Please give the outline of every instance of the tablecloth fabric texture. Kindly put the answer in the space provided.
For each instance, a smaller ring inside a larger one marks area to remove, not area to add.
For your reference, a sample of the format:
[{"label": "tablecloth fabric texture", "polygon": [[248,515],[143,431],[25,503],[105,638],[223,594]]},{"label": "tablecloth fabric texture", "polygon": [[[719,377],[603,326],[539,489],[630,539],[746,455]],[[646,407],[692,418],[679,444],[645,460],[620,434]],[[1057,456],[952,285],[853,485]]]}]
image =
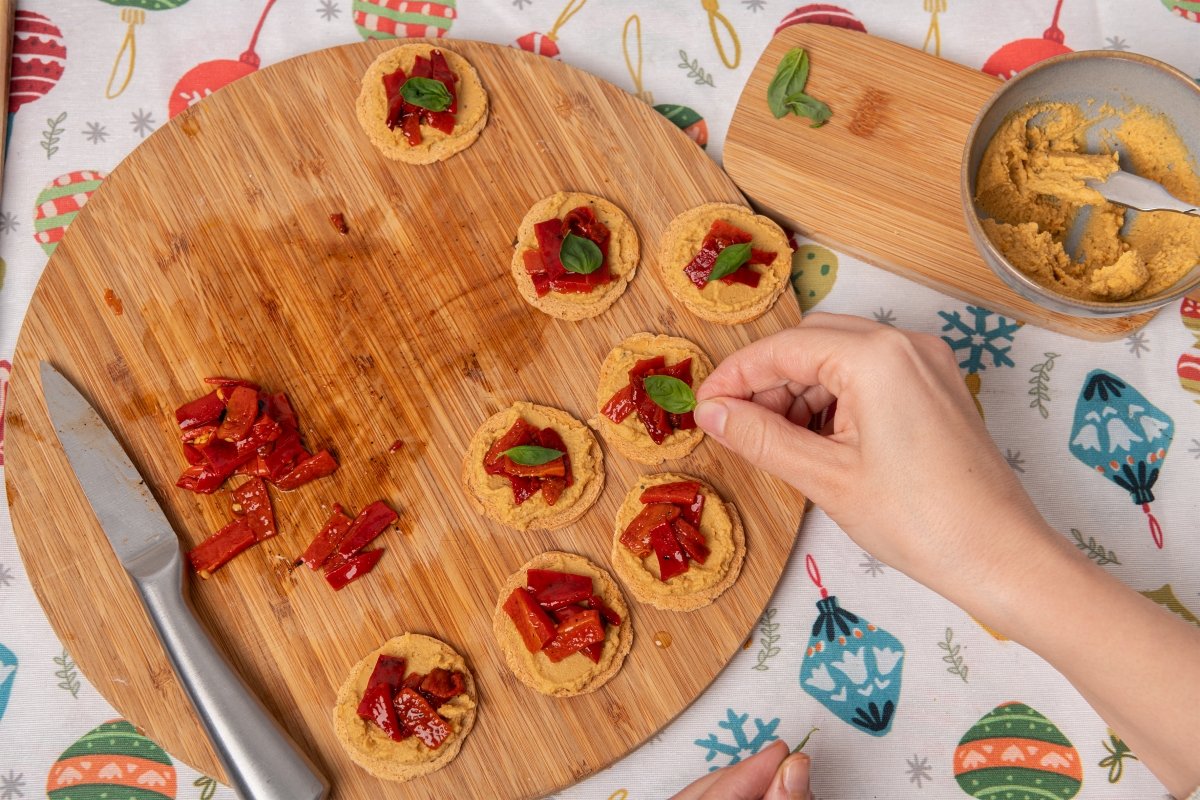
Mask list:
[{"label": "tablecloth fabric texture", "polygon": [[[1165,790],[1059,674],[1022,647],[995,637],[957,608],[864,553],[817,509],[808,516],[786,575],[745,647],[705,694],[676,721],[620,763],[559,794],[558,798],[658,798],[781,737],[793,746],[808,732],[817,798],[1163,798]],[[1200,605],[1200,324],[1195,307],[1175,302],[1129,339],[1103,344],[1085,343],[975,308],[799,238],[792,279],[802,308],[844,312],[942,335],[952,343],[996,443],[1055,528],[1124,582],[1199,625]],[[22,318],[45,261],[75,213],[119,161],[171,116],[221,82],[308,51],[355,42],[387,25],[386,0],[22,0],[18,6],[10,141],[0,211],[0,395],[6,387]],[[851,26],[978,68],[1015,69],[1059,51],[1108,48],[1145,53],[1200,77],[1200,4],[1178,0],[1013,0],[839,0],[837,8],[774,0],[447,0],[392,3],[404,29],[534,48],[601,76],[655,104],[719,159],[729,116],[758,56],[780,24],[830,23]],[[0,800],[41,797],[98,800],[124,778],[79,778],[68,766],[77,752],[109,753],[119,766],[135,746],[145,760],[132,798],[229,799],[233,794],[138,736],[80,674],[38,607],[0,500]],[[1128,391],[1108,402],[1129,424],[1120,434],[1136,459],[1161,468],[1147,507],[1073,455],[1071,445],[1092,436],[1085,413],[1100,384],[1141,394],[1132,410]],[[866,638],[843,646],[824,635],[848,619],[836,609],[853,611]],[[835,601],[824,601],[803,567],[810,554]],[[1157,517],[1165,534],[1161,550],[1151,540],[1147,513]],[[135,36],[136,62],[121,47]]]}]

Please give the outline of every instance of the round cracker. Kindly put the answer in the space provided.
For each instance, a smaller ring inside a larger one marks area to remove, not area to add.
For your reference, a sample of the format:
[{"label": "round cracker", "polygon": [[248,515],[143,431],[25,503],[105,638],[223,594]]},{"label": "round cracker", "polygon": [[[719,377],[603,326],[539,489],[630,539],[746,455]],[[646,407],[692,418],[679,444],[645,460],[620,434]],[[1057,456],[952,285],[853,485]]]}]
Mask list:
[{"label": "round cracker", "polygon": [[[566,412],[555,408],[519,401],[508,408],[489,417],[472,436],[461,470],[461,483],[475,508],[490,519],[518,530],[561,528],[577,520],[593,505],[601,493],[605,479],[603,452],[591,431],[582,423]],[[491,445],[512,427],[519,416],[540,427],[553,427],[563,437],[568,449],[574,481],[572,486],[566,488],[554,506],[547,505],[540,491],[519,506],[514,503],[508,483],[502,476],[488,475],[483,468],[483,459]],[[575,447],[568,433],[580,435]]]},{"label": "round cracker", "polygon": [[[690,611],[709,605],[735,582],[740,573],[746,552],[744,528],[735,506],[722,498],[711,485],[697,477],[673,472],[641,476],[626,495],[616,517],[611,559],[614,570],[635,599],[661,609],[675,611]],[[628,524],[644,507],[639,498],[643,490],[651,486],[682,481],[698,481],[705,499],[700,528],[715,555],[717,549],[714,545],[712,522],[718,518],[712,515],[723,515],[730,523],[727,538],[729,557],[719,566],[710,558],[703,566],[692,561],[686,574],[703,575],[701,585],[687,591],[679,591],[678,577],[664,583],[658,578],[656,557],[652,554],[648,559],[640,559],[619,541]]]},{"label": "round cracker", "polygon": [[[563,320],[574,321],[598,315],[614,304],[634,277],[640,258],[640,246],[636,230],[627,215],[613,203],[598,196],[577,192],[558,192],[535,203],[528,211],[520,224],[511,264],[511,271],[520,294],[530,304],[549,315]],[[539,298],[524,264],[524,251],[538,248],[534,225],[554,217],[562,218],[572,209],[585,205],[591,207],[598,220],[610,229],[609,264],[614,280],[585,294],[551,292]]]},{"label": "round cracker", "polygon": [[[356,104],[356,114],[360,124],[374,145],[387,157],[412,164],[427,164],[447,159],[474,143],[487,123],[489,109],[488,96],[474,67],[463,57],[441,45],[415,43],[398,46],[379,55],[364,74]],[[401,68],[409,73],[417,55],[426,56],[434,49],[441,49],[450,68],[459,78],[456,89],[458,101],[455,126],[449,135],[424,124],[420,126],[422,141],[417,146],[409,145],[400,127],[389,129],[386,124],[388,101],[382,82],[383,77]]]},{"label": "round cracker", "polygon": [[[684,212],[672,220],[665,231],[659,251],[659,262],[665,284],[672,295],[683,303],[695,315],[707,321],[730,325],[748,322],[762,315],[770,308],[789,285],[792,253],[787,235],[776,223],[744,206],[726,203],[709,203]],[[718,284],[723,296],[721,300],[714,298],[712,288],[698,289],[682,271],[700,250],[704,239],[713,221],[721,219],[752,233],[753,248],[774,251],[777,257],[770,266],[758,268],[761,273],[760,284],[755,289],[739,284],[730,285]]]},{"label": "round cracker", "polygon": [[[463,657],[441,640],[420,634],[405,633],[389,640],[355,664],[339,690],[333,714],[335,734],[339,742],[354,761],[373,775],[386,780],[403,782],[438,770],[455,758],[473,727],[477,713],[475,680]],[[409,671],[426,672],[435,665],[461,672],[465,677],[466,692],[443,705],[442,709],[454,708],[455,714],[449,720],[453,733],[435,752],[434,758],[422,760],[420,756],[430,754],[428,748],[412,739],[396,743],[374,725],[358,717],[357,709],[376,661],[381,654],[407,658]],[[412,655],[417,647],[431,648],[432,657],[413,662]]]},{"label": "round cracker", "polygon": [[630,352],[640,361],[673,350],[686,352],[692,359],[693,388],[697,388],[715,368],[704,352],[693,342],[678,337],[642,332],[628,337],[610,351],[601,365],[597,387],[596,414],[588,423],[598,430],[608,445],[629,459],[639,463],[654,466],[666,460],[682,458],[696,448],[705,435],[699,427],[688,431],[675,431],[660,444],[655,444],[636,415],[632,414],[618,425],[603,415],[602,410],[613,394],[628,383],[627,371],[632,365]]},{"label": "round cracker", "polygon": [[[547,551],[531,559],[509,577],[501,588],[493,615],[493,631],[510,669],[525,685],[543,694],[556,697],[570,697],[594,692],[618,673],[632,645],[633,629],[628,606],[618,585],[606,571],[582,556],[560,551]],[[552,569],[590,576],[593,580],[593,588],[608,606],[622,618],[621,626],[609,626],[600,664],[593,664],[582,654],[573,654],[560,663],[565,664],[573,659],[581,659],[591,666],[585,669],[583,682],[574,687],[557,686],[539,681],[539,671],[552,664],[542,652],[530,653],[503,607],[505,601],[515,589],[526,586],[528,569]]]}]

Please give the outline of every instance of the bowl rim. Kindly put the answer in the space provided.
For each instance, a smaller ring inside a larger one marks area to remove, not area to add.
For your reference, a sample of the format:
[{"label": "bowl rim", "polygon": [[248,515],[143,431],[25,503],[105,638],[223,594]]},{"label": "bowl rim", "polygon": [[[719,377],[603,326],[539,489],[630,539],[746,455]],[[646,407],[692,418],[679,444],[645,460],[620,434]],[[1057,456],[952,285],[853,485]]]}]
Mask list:
[{"label": "bowl rim", "polygon": [[[1200,83],[1176,67],[1141,53],[1092,49],[1062,54],[1037,62],[1001,83],[977,113],[966,137],[960,165],[960,194],[970,237],[988,265],[1009,287],[1019,292],[1023,289],[1036,295],[1039,301],[1055,310],[1071,313],[1082,312],[1094,316],[1127,316],[1161,308],[1200,286],[1200,270],[1195,267],[1172,288],[1156,297],[1130,301],[1094,301],[1080,299],[1056,292],[1036,282],[1010,262],[991,241],[983,229],[980,216],[975,206],[973,180],[970,171],[970,154],[984,119],[1011,88],[1030,76],[1068,61],[1102,59],[1131,61],[1146,66],[1182,83],[1196,95],[1196,101],[1200,103]],[[1158,110],[1162,114],[1170,119],[1169,112]],[[1006,269],[1002,271],[995,264],[1002,264]]]}]

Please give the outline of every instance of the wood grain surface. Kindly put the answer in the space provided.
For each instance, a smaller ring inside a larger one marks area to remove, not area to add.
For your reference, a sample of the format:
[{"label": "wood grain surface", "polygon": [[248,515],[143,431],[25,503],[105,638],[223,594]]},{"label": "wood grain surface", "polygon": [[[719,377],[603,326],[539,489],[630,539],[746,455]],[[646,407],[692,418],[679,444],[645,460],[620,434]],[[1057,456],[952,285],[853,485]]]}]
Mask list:
[{"label": "wood grain surface", "polygon": [[[824,25],[804,24],[785,28],[766,48],[739,98],[724,145],[723,166],[746,195],[763,212],[836,249],[953,296],[1042,327],[1086,339],[1112,341],[1145,325],[1154,313],[1103,319],[1077,317],[1051,311],[1016,294],[987,266],[969,238],[960,195],[960,170],[966,138],[977,114],[1001,83],[997,78],[902,45],[857,32]],[[766,104],[766,90],[784,53],[797,45],[809,51],[811,70],[806,92],[831,106],[833,118],[815,130],[808,121],[791,115],[776,121]]]},{"label": "wood grain surface", "polygon": [[[459,757],[448,768],[404,786],[403,797],[454,798],[475,787],[497,798],[542,796],[596,771],[642,743],[699,695],[749,636],[786,563],[804,507],[800,494],[706,442],[669,469],[703,476],[739,506],[750,548],[740,581],[711,607],[684,615],[632,604],[635,644],[621,674],[595,694],[561,701],[532,693],[509,673],[490,631],[491,610],[504,579],[534,554],[549,549],[571,550],[607,566],[615,514],[628,485],[646,469],[608,451],[606,490],[583,520],[560,531],[520,533],[490,522],[472,511],[459,485],[460,461],[477,424],[518,398],[560,407],[583,419],[592,415],[597,368],[612,345],[643,329],[691,338],[717,361],[745,343],[799,321],[790,295],[756,323],[733,327],[705,325],[668,296],[653,255],[670,218],[705,201],[743,201],[734,184],[687,137],[647,106],[597,78],[515,49],[457,40],[445,43],[474,63],[491,95],[492,118],[476,145],[447,162],[421,168],[388,161],[375,151],[353,117],[359,77],[388,43],[371,42],[312,53],[245,77],[171,121],[121,163],[80,214],[44,271],[18,342],[9,405],[7,488],[14,528],[31,580],[54,628],[87,676],[120,712],[178,757],[213,775],[221,771],[122,570],[82,496],[51,429],[37,379],[39,359],[48,359],[89,396],[126,446],[188,548],[231,519],[228,491],[201,497],[172,486],[183,465],[172,409],[203,392],[205,375],[241,376],[290,394],[309,448],[331,447],[343,464],[336,474],[289,493],[272,492],[282,534],[240,556],[190,591],[197,613],[238,670],[335,783],[335,798],[375,798],[390,789],[353,764],[335,741],[330,717],[336,689],[356,660],[391,636],[408,630],[439,636],[465,655],[480,683],[479,721]],[[642,264],[627,293],[605,315],[576,324],[548,318],[519,299],[507,267],[518,223],[530,204],[562,188],[606,195],[629,213],[643,242]],[[398,526],[379,539],[386,552],[375,572],[337,594],[307,569],[285,572],[337,501],[353,511],[380,497],[402,512]],[[343,237],[329,223],[330,212],[344,212],[351,231]],[[655,632],[669,632],[671,648],[655,648]]]}]

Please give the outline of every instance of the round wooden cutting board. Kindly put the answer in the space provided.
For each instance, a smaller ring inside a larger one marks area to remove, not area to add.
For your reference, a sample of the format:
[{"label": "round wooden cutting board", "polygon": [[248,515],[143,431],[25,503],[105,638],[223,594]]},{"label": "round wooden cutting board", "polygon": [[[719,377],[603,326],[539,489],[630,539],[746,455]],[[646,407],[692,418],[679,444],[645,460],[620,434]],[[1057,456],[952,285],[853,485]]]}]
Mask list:
[{"label": "round wooden cutting board", "polygon": [[[597,771],[654,734],[701,693],[749,636],[787,561],[805,502],[799,494],[706,441],[690,456],[665,466],[704,477],[741,509],[750,546],[741,578],[714,606],[676,614],[633,603],[634,647],[621,672],[599,692],[563,701],[533,693],[509,673],[489,625],[500,585],[524,561],[547,548],[578,552],[607,568],[616,509],[636,474],[650,471],[606,450],[607,485],[598,503],[578,523],[556,532],[518,533],[473,512],[459,485],[459,469],[471,433],[484,418],[520,398],[563,408],[580,419],[592,416],[597,368],[612,345],[638,330],[692,338],[717,361],[740,346],[800,320],[790,295],[756,323],[732,327],[704,324],[667,295],[657,271],[656,248],[671,217],[706,201],[743,201],[733,184],[695,144],[649,107],[609,84],[549,59],[486,43],[445,42],[475,65],[492,99],[491,119],[476,145],[446,162],[420,168],[386,160],[372,147],[353,115],[360,75],[390,43],[372,42],[311,53],[246,77],[175,118],[120,164],[73,224],[42,276],[18,343],[9,404],[7,489],[16,536],[34,587],[58,635],[89,678],[119,711],[172,753],[210,774],[221,771],[120,566],[76,484],[49,423],[37,377],[39,359],[51,360],[90,398],[123,441],[188,549],[232,518],[228,489],[203,497],[173,487],[184,465],[172,409],[204,392],[207,375],[240,376],[291,396],[309,449],[331,448],[342,463],[336,474],[289,493],[272,491],[281,533],[189,588],[199,617],[248,683],[332,780],[337,798],[373,799],[388,787],[353,764],[334,739],[331,716],[335,693],[353,663],[390,636],[410,630],[439,636],[464,654],[478,679],[480,710],[476,727],[452,765],[404,786],[404,796],[444,799],[476,787],[497,798],[542,796]],[[532,309],[517,295],[508,267],[518,222],[536,200],[563,188],[600,194],[625,209],[639,230],[644,257],[630,288],[608,313],[576,324],[555,320]],[[353,511],[382,498],[402,513],[398,525],[379,539],[386,552],[373,574],[337,593],[309,570],[286,571],[338,501]],[[343,212],[351,230],[342,236],[328,219]],[[658,631],[670,634],[670,648],[654,646]]]}]

